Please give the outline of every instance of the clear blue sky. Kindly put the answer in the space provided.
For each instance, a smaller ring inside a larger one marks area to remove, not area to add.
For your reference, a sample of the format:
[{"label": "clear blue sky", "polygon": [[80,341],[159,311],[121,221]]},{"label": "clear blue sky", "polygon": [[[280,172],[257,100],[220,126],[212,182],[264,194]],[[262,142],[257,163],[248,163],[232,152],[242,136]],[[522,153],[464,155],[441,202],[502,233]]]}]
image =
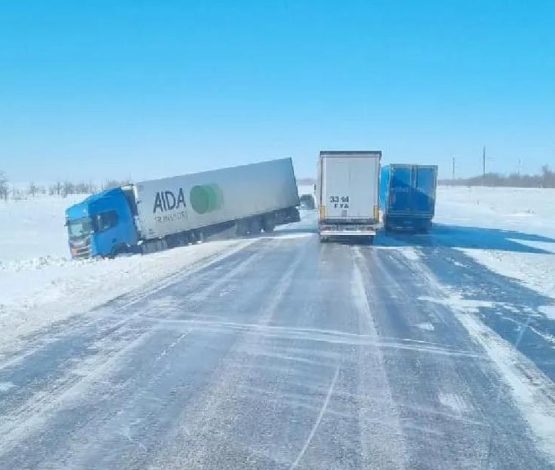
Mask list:
[{"label": "clear blue sky", "polygon": [[13,181],[48,181],[61,178],[102,180],[109,177],[143,179],[286,156],[293,156],[298,176],[313,176],[320,149],[382,149],[385,162],[439,163],[444,176],[450,175],[451,155],[456,156],[459,176],[480,173],[482,145],[487,144],[489,169],[514,172],[521,158],[523,171],[536,172],[544,162],[555,166],[555,1],[549,1],[282,1],[229,1],[111,0],[107,1],[5,0],[0,2],[0,166]]}]

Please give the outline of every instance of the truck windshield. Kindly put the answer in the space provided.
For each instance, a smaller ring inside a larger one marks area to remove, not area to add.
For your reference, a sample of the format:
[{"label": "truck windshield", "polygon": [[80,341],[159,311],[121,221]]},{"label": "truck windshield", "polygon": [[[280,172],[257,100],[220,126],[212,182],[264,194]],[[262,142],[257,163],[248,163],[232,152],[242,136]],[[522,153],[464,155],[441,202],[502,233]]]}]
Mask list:
[{"label": "truck windshield", "polygon": [[80,219],[72,220],[67,222],[69,237],[71,239],[80,238],[90,234],[93,230],[92,229],[92,223],[90,218],[82,218]]}]

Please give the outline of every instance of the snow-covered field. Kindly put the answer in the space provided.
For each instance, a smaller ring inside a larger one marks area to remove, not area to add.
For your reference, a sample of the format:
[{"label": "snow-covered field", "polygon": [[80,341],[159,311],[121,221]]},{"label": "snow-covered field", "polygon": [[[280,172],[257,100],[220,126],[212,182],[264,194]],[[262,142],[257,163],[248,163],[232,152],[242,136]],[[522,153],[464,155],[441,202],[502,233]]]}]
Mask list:
[{"label": "snow-covered field", "polygon": [[[537,292],[553,299],[555,305],[555,189],[485,188],[480,187],[466,188],[439,187],[435,223],[449,225],[449,230],[435,230],[434,237],[439,241],[461,250],[494,272],[516,279]],[[542,307],[543,313],[555,319],[555,306]]]},{"label": "snow-covered field", "polygon": [[65,234],[64,219],[64,212],[67,207],[83,199],[84,195],[71,195],[66,198],[42,196],[28,199],[4,201],[0,201],[0,269],[15,263],[19,265],[22,261],[28,263],[41,263],[40,258],[48,257],[48,263],[53,259],[67,258],[69,253]]}]

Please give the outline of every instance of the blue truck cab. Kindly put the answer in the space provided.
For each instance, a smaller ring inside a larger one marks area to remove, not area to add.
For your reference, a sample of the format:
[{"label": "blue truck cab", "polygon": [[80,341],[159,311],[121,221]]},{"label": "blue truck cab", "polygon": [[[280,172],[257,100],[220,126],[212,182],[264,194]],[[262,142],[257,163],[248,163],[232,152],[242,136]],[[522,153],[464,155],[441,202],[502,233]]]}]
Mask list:
[{"label": "blue truck cab", "polygon": [[121,188],[115,188],[92,195],[83,201],[68,208],[65,213],[70,252],[73,258],[86,258],[98,256],[112,256],[129,250],[137,244],[138,234],[134,221],[133,205],[129,199],[133,195]]},{"label": "blue truck cab", "polygon": [[426,232],[430,229],[432,220],[435,214],[435,208],[437,177],[437,165],[391,164],[381,168],[380,195],[380,202],[383,218],[384,227],[387,231],[396,230],[404,230],[418,232]]}]

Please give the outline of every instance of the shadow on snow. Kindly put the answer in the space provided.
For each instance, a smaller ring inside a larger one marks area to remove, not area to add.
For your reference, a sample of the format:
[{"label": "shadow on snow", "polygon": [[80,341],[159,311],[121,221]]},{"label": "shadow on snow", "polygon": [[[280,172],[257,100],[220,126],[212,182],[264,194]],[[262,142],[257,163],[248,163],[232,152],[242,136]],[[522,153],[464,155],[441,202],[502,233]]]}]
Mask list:
[{"label": "shadow on snow", "polygon": [[[408,245],[422,247],[445,247],[450,248],[496,250],[526,253],[549,254],[555,254],[555,239],[543,236],[523,233],[518,231],[439,224],[434,224],[429,234],[420,235],[396,233],[387,233],[381,232],[376,239],[376,244],[384,246],[404,246]],[[526,242],[553,243],[553,252],[548,250],[527,245]]]},{"label": "shadow on snow", "polygon": [[419,248],[423,262],[431,270],[442,285],[446,285],[462,295],[464,300],[477,301],[486,301],[476,308],[482,321],[536,364],[550,379],[555,381],[555,322],[541,312],[540,307],[553,305],[553,299],[530,289],[517,280],[494,272],[460,250],[466,248],[552,255],[555,264],[555,253],[526,245],[526,242],[554,243],[553,248],[555,252],[555,240],[547,237],[522,233],[514,231],[443,225],[435,225],[429,235],[399,235],[381,234],[376,243],[383,246],[411,246]]}]

